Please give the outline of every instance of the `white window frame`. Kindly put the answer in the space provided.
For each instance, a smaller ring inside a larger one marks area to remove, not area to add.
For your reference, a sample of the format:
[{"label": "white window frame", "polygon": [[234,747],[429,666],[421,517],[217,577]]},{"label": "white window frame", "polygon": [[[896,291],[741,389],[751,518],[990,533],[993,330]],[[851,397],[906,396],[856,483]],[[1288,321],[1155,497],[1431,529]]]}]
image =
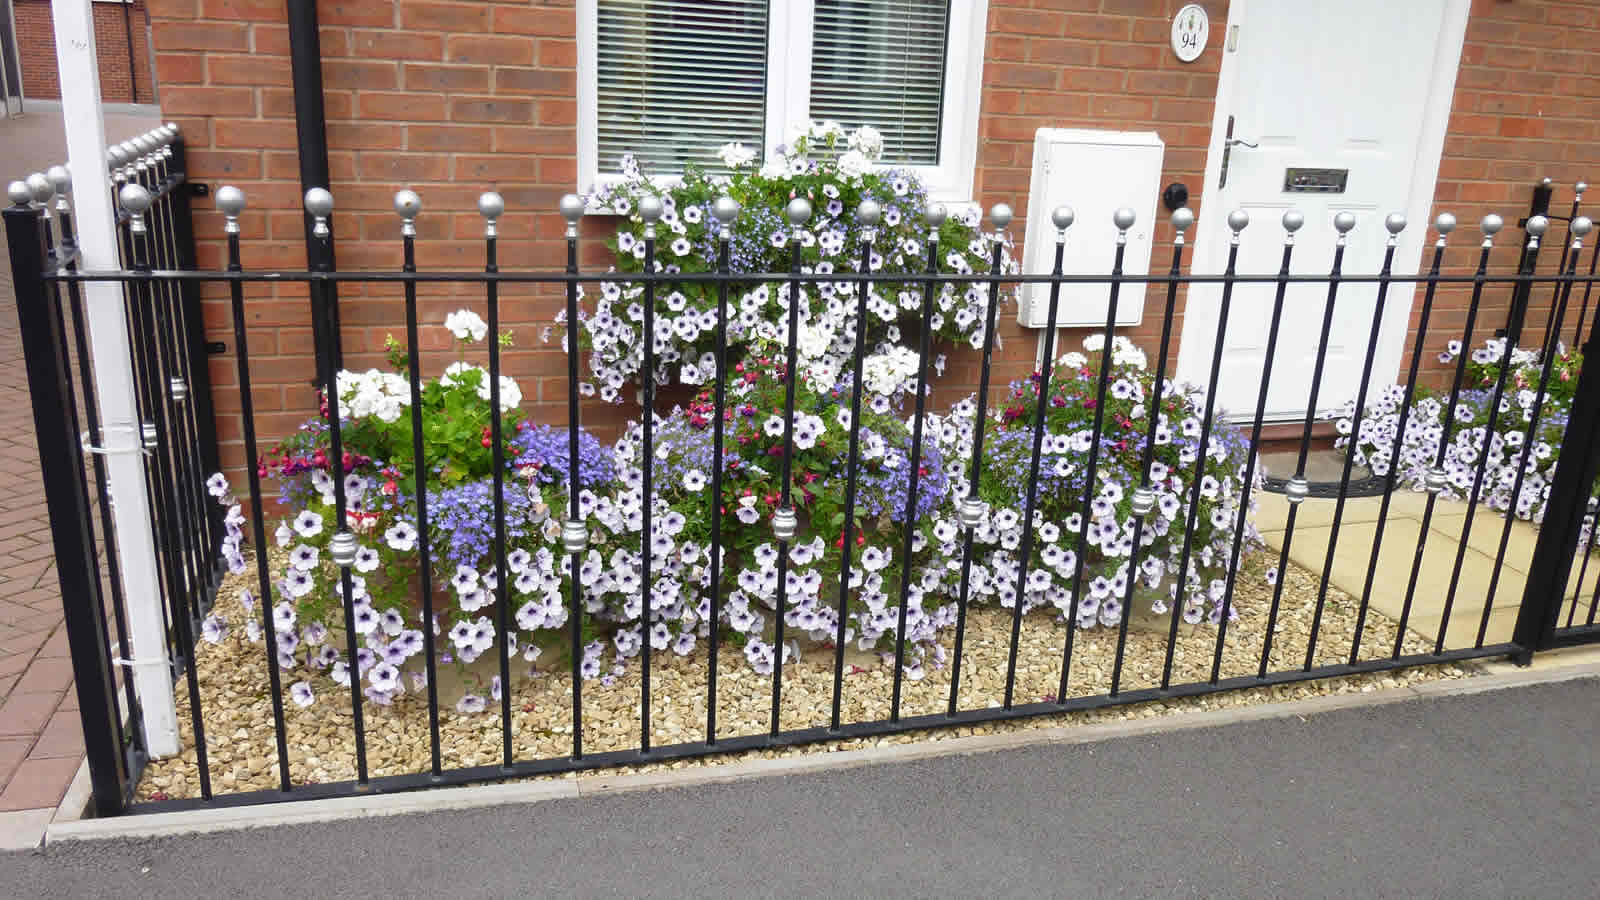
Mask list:
[{"label": "white window frame", "polygon": [[[977,137],[988,0],[951,0],[948,18],[940,136],[940,164],[929,166],[907,166],[926,183],[931,199],[949,203],[971,203],[977,152]],[[768,84],[763,155],[782,142],[787,126],[808,120],[814,0],[769,0]],[[619,174],[598,172],[597,0],[577,0],[578,85],[577,139],[579,191],[617,181]]]}]

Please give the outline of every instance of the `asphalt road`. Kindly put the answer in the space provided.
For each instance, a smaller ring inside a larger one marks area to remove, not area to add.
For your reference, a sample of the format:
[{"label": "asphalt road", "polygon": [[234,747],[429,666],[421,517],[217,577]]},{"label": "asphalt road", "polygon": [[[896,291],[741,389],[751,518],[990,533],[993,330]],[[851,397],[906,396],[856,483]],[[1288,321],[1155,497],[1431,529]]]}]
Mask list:
[{"label": "asphalt road", "polygon": [[12,897],[602,897],[1503,897],[1600,898],[1600,681],[1580,681],[1074,746],[1046,747],[674,790],[203,836],[54,845],[44,853],[0,855],[0,892]]}]

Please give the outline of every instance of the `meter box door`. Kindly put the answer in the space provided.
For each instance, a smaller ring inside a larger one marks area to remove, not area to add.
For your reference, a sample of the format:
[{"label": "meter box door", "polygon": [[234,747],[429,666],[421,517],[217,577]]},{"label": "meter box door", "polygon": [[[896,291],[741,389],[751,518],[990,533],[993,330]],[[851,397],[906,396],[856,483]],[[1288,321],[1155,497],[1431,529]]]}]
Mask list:
[{"label": "meter box door", "polygon": [[[1039,129],[1035,139],[1023,262],[1025,274],[1049,274],[1054,260],[1056,233],[1049,214],[1059,205],[1069,205],[1075,212],[1075,221],[1067,233],[1063,265],[1064,274],[1109,276],[1114,262],[1117,234],[1112,215],[1121,207],[1133,208],[1138,218],[1128,233],[1123,269],[1126,275],[1148,275],[1164,155],[1164,143],[1155,132],[1125,132],[1073,129]],[[1055,327],[1104,327],[1109,301],[1109,282],[1062,284]],[[1047,328],[1050,284],[1025,284],[1018,318],[1024,327]],[[1125,282],[1119,291],[1117,325],[1137,325],[1142,318],[1147,284]]]}]

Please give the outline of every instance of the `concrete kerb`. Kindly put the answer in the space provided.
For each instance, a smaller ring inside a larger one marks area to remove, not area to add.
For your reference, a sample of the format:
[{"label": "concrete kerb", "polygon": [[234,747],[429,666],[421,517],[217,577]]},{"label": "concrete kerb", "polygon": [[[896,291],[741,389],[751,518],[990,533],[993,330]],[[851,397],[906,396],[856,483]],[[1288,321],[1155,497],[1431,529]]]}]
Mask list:
[{"label": "concrete kerb", "polygon": [[1246,722],[1312,715],[1339,710],[1477,693],[1586,678],[1600,678],[1600,661],[1570,666],[1502,672],[1472,678],[1441,680],[1393,689],[1318,696],[1305,699],[1131,720],[944,739],[776,759],[756,759],[670,771],[632,774],[599,774],[522,783],[479,785],[363,797],[353,797],[97,819],[59,817],[46,828],[45,844],[69,841],[146,837],[216,832],[433,811],[467,809],[646,790],[656,790],[917,760],[936,756],[968,755],[1047,744],[1075,745]]}]

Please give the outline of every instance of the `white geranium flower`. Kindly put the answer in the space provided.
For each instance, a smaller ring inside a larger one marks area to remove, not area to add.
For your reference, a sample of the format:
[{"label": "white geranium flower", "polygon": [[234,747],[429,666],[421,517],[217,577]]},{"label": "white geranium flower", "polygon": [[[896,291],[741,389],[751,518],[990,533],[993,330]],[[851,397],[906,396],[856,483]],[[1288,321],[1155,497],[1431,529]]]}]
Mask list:
[{"label": "white geranium flower", "polygon": [[476,343],[483,340],[487,334],[487,325],[480,316],[470,310],[462,309],[447,315],[444,325],[457,340]]}]

